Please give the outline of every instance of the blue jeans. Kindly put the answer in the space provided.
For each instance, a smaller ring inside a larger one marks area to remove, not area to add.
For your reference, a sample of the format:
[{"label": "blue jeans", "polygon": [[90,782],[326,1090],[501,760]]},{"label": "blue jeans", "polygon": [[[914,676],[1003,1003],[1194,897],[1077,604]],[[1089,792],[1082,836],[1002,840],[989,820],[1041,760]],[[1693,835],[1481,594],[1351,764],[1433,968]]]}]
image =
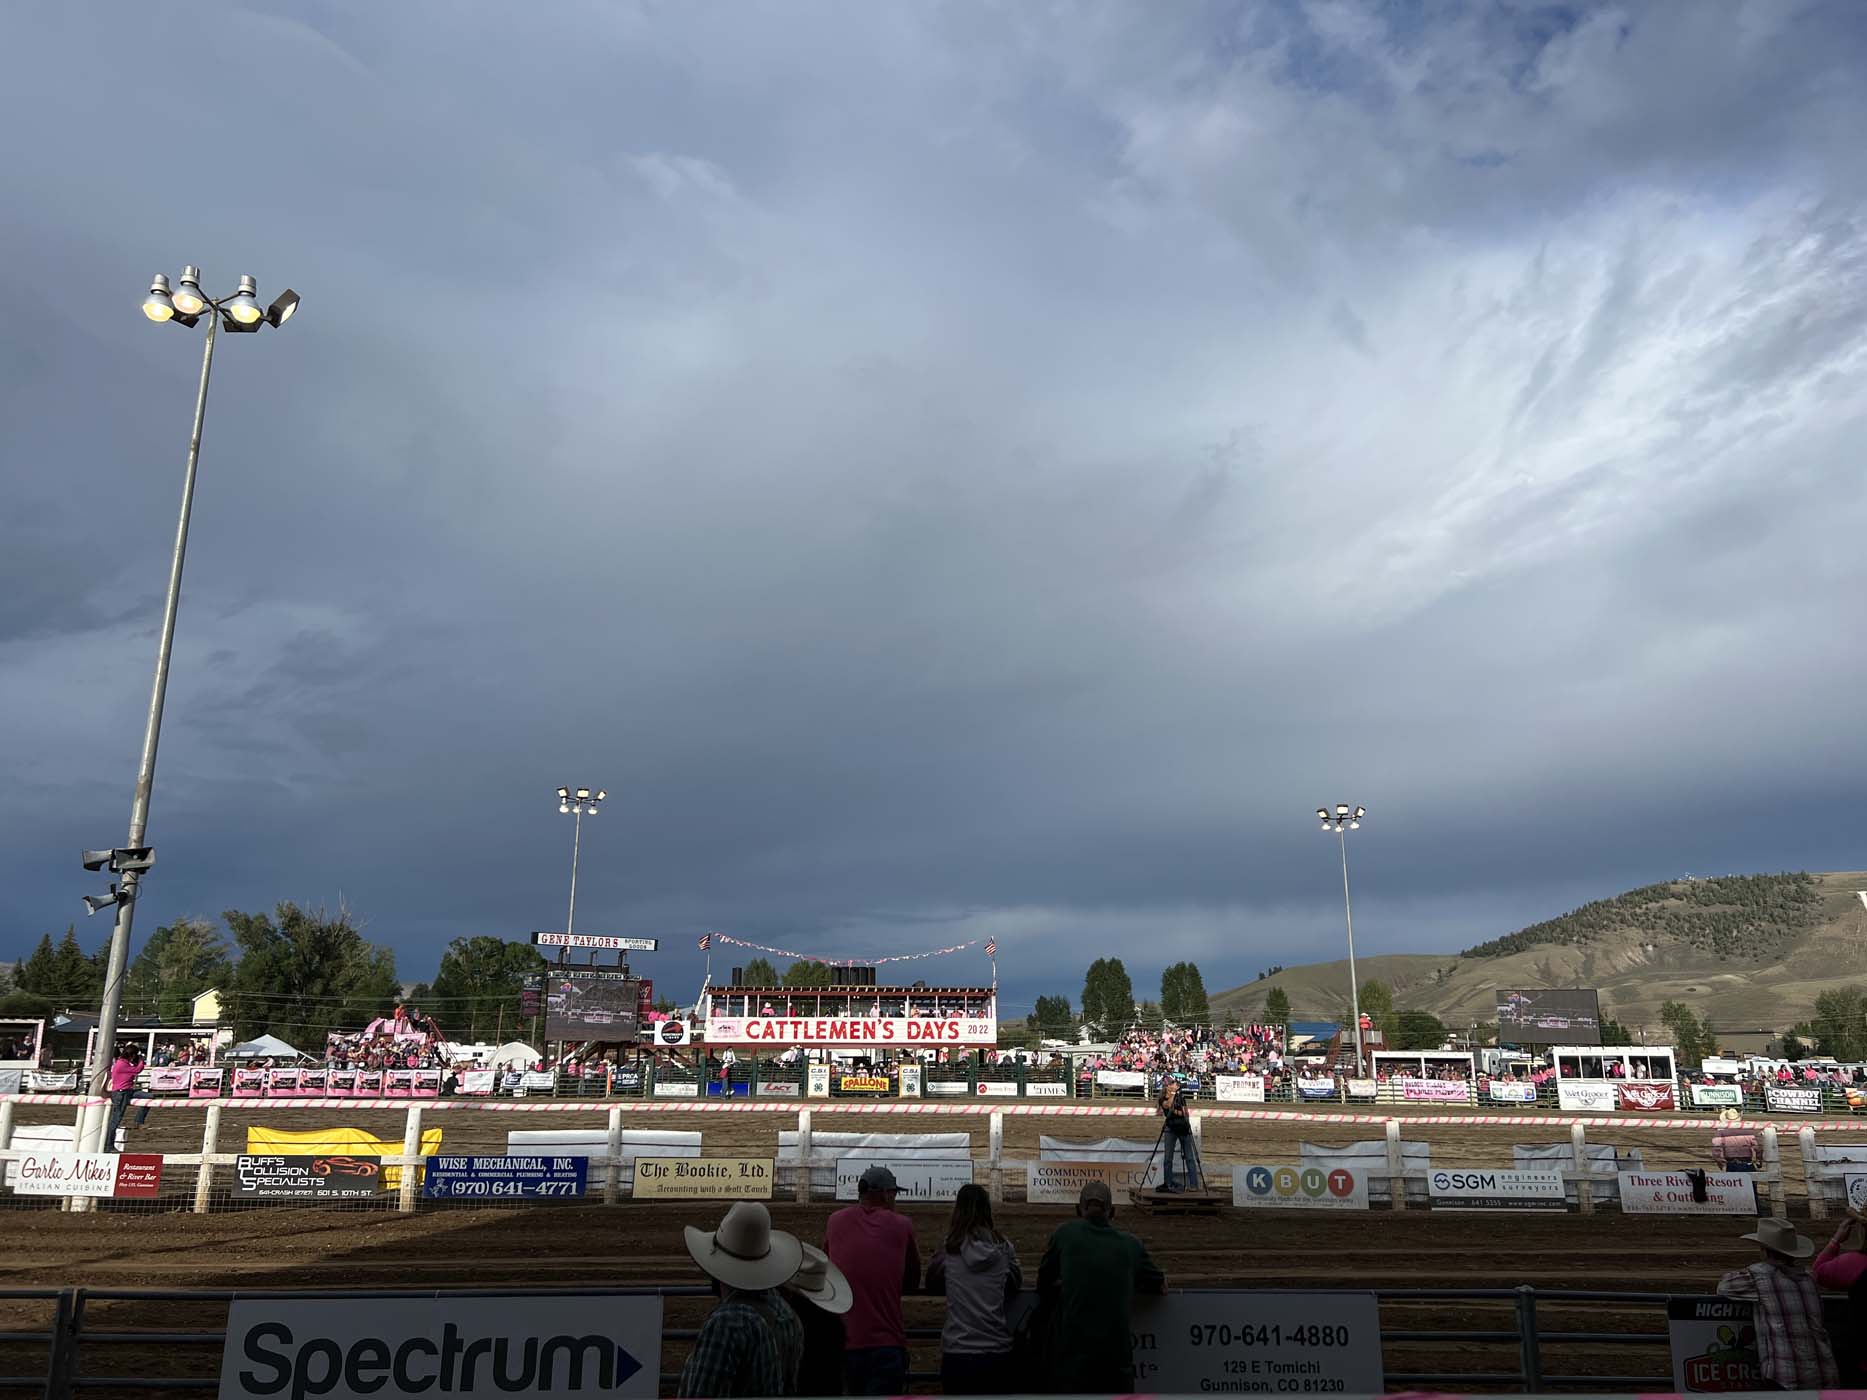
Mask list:
[{"label": "blue jeans", "polygon": [[1170,1130],[1165,1134],[1164,1147],[1163,1186],[1169,1190],[1177,1189],[1174,1171],[1174,1155],[1177,1148],[1186,1171],[1189,1186],[1197,1188],[1200,1184],[1192,1156],[1192,1139],[1190,1133],[1178,1134]]},{"label": "blue jeans", "polygon": [[906,1392],[908,1360],[907,1349],[900,1347],[846,1348],[844,1362],[847,1394],[854,1396],[897,1396]]},{"label": "blue jeans", "polygon": [[[103,1141],[102,1150],[112,1152],[117,1151],[116,1142],[117,1133],[128,1110],[134,1091],[133,1087],[109,1092],[111,1106]],[[148,1116],[149,1109],[146,1103],[139,1111],[134,1124],[140,1127]]]}]

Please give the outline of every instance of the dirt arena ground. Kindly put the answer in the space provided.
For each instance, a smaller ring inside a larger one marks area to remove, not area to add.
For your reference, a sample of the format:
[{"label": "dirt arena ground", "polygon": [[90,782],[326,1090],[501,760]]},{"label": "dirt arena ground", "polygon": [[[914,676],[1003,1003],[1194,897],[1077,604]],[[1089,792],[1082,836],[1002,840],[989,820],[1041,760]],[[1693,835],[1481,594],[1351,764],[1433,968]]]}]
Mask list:
[{"label": "dirt arena ground", "polygon": [[[198,1216],[177,1211],[75,1215],[44,1208],[0,1210],[0,1288],[83,1285],[92,1288],[561,1287],[699,1283],[680,1241],[680,1226],[715,1219],[723,1206],[641,1202],[609,1208],[550,1203],[506,1209],[448,1207],[404,1217],[390,1212],[263,1207]],[[1707,1291],[1723,1270],[1754,1258],[1739,1219],[1461,1214],[1415,1210],[1352,1215],[1227,1211],[1210,1218],[1147,1218],[1126,1210],[1119,1222],[1144,1237],[1174,1287],[1537,1288],[1690,1293]],[[1296,1160],[1299,1141],[1342,1143],[1381,1137],[1379,1126],[1209,1120],[1205,1132],[1208,1163]],[[631,1113],[626,1124],[703,1132],[708,1154],[770,1155],[794,1113]],[[1435,1165],[1509,1165],[1511,1144],[1567,1141],[1562,1127],[1496,1127],[1476,1118],[1471,1125],[1408,1128],[1402,1136],[1430,1141]],[[1514,1372],[1514,1342],[1390,1341],[1384,1357],[1389,1375]],[[605,1126],[603,1110],[583,1114],[433,1113],[447,1152],[503,1151],[509,1129]],[[1665,1377],[1668,1362],[1663,1345],[1549,1342],[1543,1347],[1546,1374]],[[1508,1300],[1388,1300],[1382,1305],[1384,1331],[1509,1330]],[[93,1376],[151,1369],[169,1376],[209,1376],[219,1355],[213,1346],[127,1344],[87,1351],[83,1371]],[[1658,1305],[1543,1302],[1541,1328],[1655,1338],[1666,1326]],[[87,1304],[87,1328],[162,1329],[221,1326],[225,1301],[181,1305],[98,1299]],[[1036,1157],[1039,1134],[1085,1139],[1144,1136],[1145,1118],[1006,1116],[1005,1156]],[[399,1138],[400,1113],[228,1111],[219,1150],[239,1151],[247,1122],[279,1127],[355,1126]],[[1642,1149],[1649,1167],[1705,1166],[1707,1132],[1598,1125],[1589,1140]],[[985,1157],[986,1119],[962,1114],[884,1118],[816,1107],[816,1131],[968,1131],[976,1159]],[[1022,1204],[1022,1174],[1011,1173],[1001,1223],[1031,1270],[1066,1208]],[[132,1151],[199,1151],[201,1113],[169,1110],[132,1135]],[[775,1204],[779,1225],[818,1242],[833,1204]],[[947,1208],[907,1207],[924,1253],[935,1245]],[[704,1299],[670,1298],[666,1323],[672,1334],[698,1326]],[[909,1326],[938,1327],[942,1305],[936,1298],[909,1300]],[[44,1319],[44,1305],[0,1301],[9,1328]],[[1782,1152],[1793,1198],[1800,1193],[1800,1157],[1786,1127]],[[0,1345],[0,1374],[30,1374],[41,1364]],[[663,1370],[677,1371],[687,1343],[676,1334],[664,1346]],[[70,1122],[70,1111],[24,1109],[18,1121]],[[933,1369],[938,1348],[917,1343],[916,1368]],[[1824,1142],[1851,1140],[1851,1133],[1824,1133]]]}]

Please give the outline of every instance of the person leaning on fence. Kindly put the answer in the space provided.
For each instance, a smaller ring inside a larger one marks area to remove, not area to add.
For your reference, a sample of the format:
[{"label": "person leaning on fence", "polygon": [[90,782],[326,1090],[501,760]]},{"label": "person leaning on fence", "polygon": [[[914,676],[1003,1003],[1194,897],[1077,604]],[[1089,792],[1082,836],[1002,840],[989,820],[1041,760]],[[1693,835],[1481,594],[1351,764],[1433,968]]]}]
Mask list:
[{"label": "person leaning on fence", "polygon": [[1829,1242],[1816,1257],[1811,1270],[1818,1287],[1848,1294],[1848,1337],[1830,1337],[1843,1375],[1842,1386],[1851,1389],[1867,1389],[1867,1215],[1858,1207],[1851,1207]]},{"label": "person leaning on fence", "polygon": [[941,1338],[941,1391],[948,1395],[1006,1394],[1012,1389],[1010,1365],[1013,1340],[1009,1324],[1008,1303],[1022,1287],[1022,1275],[1015,1246],[995,1228],[989,1194],[981,1185],[968,1183],[958,1188],[947,1237],[928,1264],[925,1292],[946,1297],[946,1316]]},{"label": "person leaning on fence", "polygon": [[1763,1256],[1760,1262],[1724,1274],[1716,1290],[1724,1297],[1754,1301],[1759,1368],[1770,1389],[1805,1390],[1836,1387],[1838,1371],[1823,1322],[1817,1282],[1803,1265],[1815,1251],[1812,1243],[1783,1218],[1758,1219],[1756,1229],[1740,1238],[1758,1244]]},{"label": "person leaning on fence", "polygon": [[[117,1136],[134,1094],[136,1080],[143,1067],[143,1058],[141,1049],[130,1047],[119,1051],[109,1070],[109,1097],[111,1105],[104,1138],[104,1151],[117,1152]],[[145,1102],[134,1122],[134,1126],[142,1127],[147,1118],[150,1109]]]},{"label": "person leaning on fence", "polygon": [[853,1296],[849,1281],[821,1250],[804,1243],[801,1266],[782,1292],[798,1318],[803,1331],[803,1353],[793,1392],[797,1396],[841,1396],[845,1375],[845,1341],[843,1317],[852,1306]]},{"label": "person leaning on fence", "polygon": [[833,1213],[826,1224],[827,1255],[850,1281],[854,1302],[844,1318],[846,1386],[850,1395],[898,1395],[906,1389],[907,1347],[901,1297],[919,1290],[921,1264],[911,1222],[894,1209],[899,1184],[889,1167],[876,1165],[865,1170],[858,1181],[858,1204]]},{"label": "person leaning on fence", "polygon": [[712,1281],[719,1302],[705,1321],[682,1371],[675,1394],[681,1397],[785,1396],[793,1393],[804,1350],[804,1332],[796,1314],[778,1290],[795,1276],[803,1259],[801,1243],[789,1233],[772,1229],[768,1210],[762,1203],[735,1202],[713,1233],[686,1226],[684,1235],[687,1252]]},{"label": "person leaning on fence", "polygon": [[1755,1172],[1758,1167],[1758,1143],[1755,1133],[1741,1124],[1739,1112],[1734,1108],[1724,1108],[1719,1115],[1719,1126],[1714,1132],[1711,1148],[1714,1163],[1725,1172]]},{"label": "person leaning on fence", "polygon": [[1129,1393],[1136,1387],[1129,1313],[1134,1294],[1165,1292],[1165,1278],[1139,1239],[1112,1227],[1115,1210],[1109,1186],[1098,1180],[1083,1184],[1076,1209],[1079,1218],[1060,1226],[1049,1241],[1038,1272],[1039,1301],[1052,1309],[1050,1342],[1052,1393],[1087,1395]]}]

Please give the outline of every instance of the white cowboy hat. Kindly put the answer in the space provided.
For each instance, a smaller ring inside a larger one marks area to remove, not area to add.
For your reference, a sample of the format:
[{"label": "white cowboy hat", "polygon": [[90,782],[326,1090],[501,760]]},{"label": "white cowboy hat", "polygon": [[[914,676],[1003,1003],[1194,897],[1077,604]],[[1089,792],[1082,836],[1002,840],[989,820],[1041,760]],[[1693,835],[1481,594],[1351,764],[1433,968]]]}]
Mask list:
[{"label": "white cowboy hat", "polygon": [[1741,1118],[1737,1109],[1732,1107],[1726,1107],[1719,1112],[1718,1116],[1720,1123],[1731,1123],[1736,1122]]},{"label": "white cowboy hat", "polygon": [[1796,1259],[1805,1259],[1814,1254],[1815,1248],[1811,1240],[1797,1232],[1787,1220],[1779,1218],[1759,1218],[1755,1231],[1740,1237],[1772,1251]]},{"label": "white cowboy hat", "polygon": [[853,1291],[846,1277],[824,1252],[807,1244],[802,1244],[802,1264],[789,1282],[789,1287],[827,1313],[840,1315],[849,1311],[853,1304]]},{"label": "white cowboy hat", "polygon": [[699,1268],[729,1287],[749,1291],[772,1288],[787,1282],[797,1271],[802,1259],[802,1246],[795,1236],[772,1228],[768,1210],[762,1203],[735,1202],[713,1233],[690,1226],[684,1228],[685,1245]]}]

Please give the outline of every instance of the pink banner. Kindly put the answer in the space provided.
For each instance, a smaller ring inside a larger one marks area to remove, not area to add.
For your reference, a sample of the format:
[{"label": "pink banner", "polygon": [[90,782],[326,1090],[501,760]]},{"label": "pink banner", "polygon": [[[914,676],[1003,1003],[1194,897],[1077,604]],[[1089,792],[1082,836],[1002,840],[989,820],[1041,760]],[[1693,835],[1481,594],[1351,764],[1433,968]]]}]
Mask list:
[{"label": "pink banner", "polygon": [[1449,1102],[1468,1102],[1470,1095],[1470,1085],[1463,1081],[1452,1081],[1404,1079],[1399,1081],[1402,1099],[1406,1101]]},{"label": "pink banner", "polygon": [[224,1070],[217,1068],[205,1068],[193,1070],[190,1077],[188,1091],[191,1098],[218,1097],[222,1094],[224,1081]]},{"label": "pink banner", "polygon": [[151,1092],[184,1092],[189,1088],[191,1073],[188,1067],[166,1067],[164,1068],[152,1068],[149,1072],[148,1087]]},{"label": "pink banner", "polygon": [[325,1069],[305,1069],[299,1072],[299,1092],[306,1095],[321,1096],[327,1091],[328,1073]]},{"label": "pink banner", "polygon": [[300,1092],[300,1071],[294,1068],[276,1068],[268,1071],[267,1093],[272,1096],[295,1095]]},{"label": "pink banner", "polygon": [[354,1096],[358,1071],[351,1069],[331,1069],[328,1076],[327,1095],[337,1097]]},{"label": "pink banner", "polygon": [[442,1072],[438,1068],[414,1071],[413,1094],[417,1097],[438,1097],[441,1089]]},{"label": "pink banner", "polygon": [[265,1092],[267,1071],[260,1069],[244,1069],[236,1068],[233,1072],[231,1095],[238,1097],[253,1096],[263,1096]]},{"label": "pink banner", "polygon": [[374,1071],[357,1071],[352,1092],[359,1097],[378,1097],[382,1096],[384,1076],[382,1070]]},{"label": "pink banner", "polygon": [[413,1091],[414,1071],[406,1070],[388,1070],[384,1076],[384,1092],[386,1097],[409,1097]]}]

